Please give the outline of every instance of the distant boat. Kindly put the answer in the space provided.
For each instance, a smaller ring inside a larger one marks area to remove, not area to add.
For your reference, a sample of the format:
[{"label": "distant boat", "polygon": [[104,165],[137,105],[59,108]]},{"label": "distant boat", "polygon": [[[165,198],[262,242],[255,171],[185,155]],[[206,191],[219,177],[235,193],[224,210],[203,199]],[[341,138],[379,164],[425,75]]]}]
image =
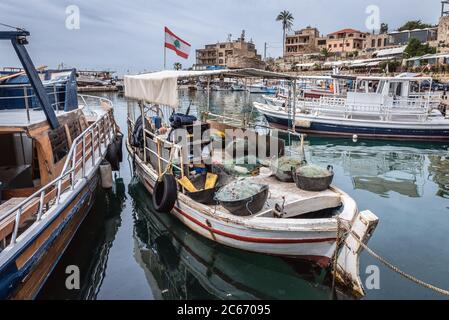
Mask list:
[{"label": "distant boat", "polygon": [[296,131],[304,133],[350,137],[356,136],[363,138],[417,140],[449,140],[449,119],[439,110],[441,99],[441,94],[422,90],[422,83],[431,82],[432,78],[420,77],[354,77],[355,88],[344,96],[330,95],[325,95],[318,98],[304,98],[296,103],[296,115],[293,121],[291,114],[286,108],[275,105],[262,104],[255,102],[254,106],[263,114],[271,125],[281,128],[296,126]]},{"label": "distant boat", "polygon": [[231,86],[231,90],[234,91],[238,92],[241,91],[245,91],[245,86],[240,84],[234,84]]},{"label": "distant boat", "polygon": [[273,87],[269,87],[265,85],[261,84],[255,84],[253,85],[249,85],[247,86],[247,90],[249,93],[256,94],[276,94],[277,90],[277,88]]}]

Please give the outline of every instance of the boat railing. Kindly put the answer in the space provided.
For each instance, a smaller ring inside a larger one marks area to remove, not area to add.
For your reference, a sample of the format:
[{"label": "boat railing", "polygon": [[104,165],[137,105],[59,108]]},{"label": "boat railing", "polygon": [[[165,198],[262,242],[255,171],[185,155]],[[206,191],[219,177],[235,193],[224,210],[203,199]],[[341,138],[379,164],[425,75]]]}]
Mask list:
[{"label": "boat railing", "polygon": [[323,114],[321,115],[329,114],[336,115],[347,118],[351,118],[355,115],[362,115],[375,117],[377,116],[382,120],[391,120],[394,116],[415,117],[421,120],[426,120],[430,110],[438,106],[426,96],[422,96],[421,98],[397,98],[385,103],[377,103],[355,102],[344,98],[332,97],[321,97],[317,103],[312,103],[306,104],[308,111],[317,115]]},{"label": "boat railing", "polygon": [[[3,88],[12,89],[16,89],[23,92],[22,94],[5,96],[0,96],[0,108],[5,101],[18,100],[23,100],[25,108],[25,112],[27,113],[28,124],[31,120],[29,111],[33,109],[32,105],[32,99],[35,99],[37,97],[32,88],[31,84],[0,84],[0,90]],[[56,82],[52,84],[52,91],[47,93],[48,97],[51,98],[50,103],[53,99],[54,102],[50,104],[55,112],[64,110],[65,105],[65,101],[60,101],[59,96],[60,94],[64,94],[68,91]],[[47,83],[46,88],[51,87]]]},{"label": "boat railing", "polygon": [[[117,133],[117,130],[113,116],[112,111],[108,111],[92,124],[77,137],[73,140],[70,150],[66,157],[65,163],[59,176],[55,179],[9,210],[0,217],[0,225],[6,226],[6,233],[11,235],[8,248],[14,247],[18,241],[19,236],[41,221],[44,215],[60,204],[64,196],[68,197],[67,191],[73,191],[80,182],[88,177],[88,176],[100,162],[106,151],[108,146]],[[36,219],[24,229],[23,225],[31,218]]]}]

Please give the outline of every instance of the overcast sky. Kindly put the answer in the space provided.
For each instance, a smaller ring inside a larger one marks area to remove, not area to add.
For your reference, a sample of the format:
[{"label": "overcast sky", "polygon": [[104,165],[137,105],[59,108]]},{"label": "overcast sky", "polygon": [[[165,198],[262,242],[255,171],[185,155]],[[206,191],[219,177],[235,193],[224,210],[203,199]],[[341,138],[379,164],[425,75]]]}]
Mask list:
[{"label": "overcast sky", "polygon": [[[184,67],[190,67],[194,62],[194,50],[210,43],[226,40],[228,33],[236,39],[244,28],[248,39],[253,39],[259,52],[263,54],[264,41],[268,43],[268,56],[276,57],[282,55],[282,31],[280,23],[274,20],[281,10],[288,10],[293,14],[295,30],[309,25],[316,26],[323,35],[347,27],[368,31],[365,24],[368,15],[364,13],[369,5],[377,5],[380,9],[380,20],[389,24],[391,30],[398,27],[408,20],[420,19],[424,22],[437,24],[441,9],[440,0],[224,0],[218,1],[208,0],[59,0],[0,0],[0,22],[25,28],[31,32],[29,51],[36,65],[45,65],[55,67],[62,62],[68,66],[84,69],[88,68],[116,70],[120,73],[162,69],[163,63],[163,29],[165,25],[175,33],[192,45],[191,57],[188,61],[178,57],[168,51],[168,67],[172,66],[174,62],[181,62]],[[71,5],[79,6],[80,13],[80,30],[70,30],[66,28],[66,8]],[[3,42],[0,46],[0,67],[19,65],[11,46]]]}]

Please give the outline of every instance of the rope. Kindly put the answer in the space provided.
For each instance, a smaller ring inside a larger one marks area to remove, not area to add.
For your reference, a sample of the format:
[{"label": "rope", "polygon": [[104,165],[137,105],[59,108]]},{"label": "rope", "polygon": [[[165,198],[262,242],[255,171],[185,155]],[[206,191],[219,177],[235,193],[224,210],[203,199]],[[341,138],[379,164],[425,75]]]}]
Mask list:
[{"label": "rope", "polygon": [[[418,279],[415,277],[401,270],[383,258],[373,251],[366,245],[351,231],[350,232],[351,234],[356,240],[367,252],[369,254],[373,257],[378,260],[387,267],[391,270],[399,274],[409,280],[421,286],[434,291],[440,294],[444,295],[449,296],[449,291],[442,289]],[[335,260],[334,263],[335,265]]]},{"label": "rope", "polygon": [[337,233],[336,246],[333,257],[333,272],[332,287],[331,294],[333,295],[335,289],[335,285],[337,273],[337,264],[339,248],[341,243],[341,222],[339,217],[337,217]]},{"label": "rope", "polygon": [[5,27],[15,29],[19,31],[25,31],[25,30],[19,27],[17,27],[10,25],[2,23],[0,23],[0,25]]}]

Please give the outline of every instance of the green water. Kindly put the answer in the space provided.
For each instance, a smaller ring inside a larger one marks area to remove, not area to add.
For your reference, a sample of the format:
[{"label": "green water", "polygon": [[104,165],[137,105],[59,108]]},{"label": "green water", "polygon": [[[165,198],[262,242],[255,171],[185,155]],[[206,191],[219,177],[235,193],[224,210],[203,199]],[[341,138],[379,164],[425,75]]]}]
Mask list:
[{"label": "green water", "polygon": [[[132,178],[129,161],[122,163],[119,182],[113,191],[99,190],[94,207],[45,285],[39,299],[329,299],[331,295],[331,279],[328,272],[310,264],[244,252],[218,245],[193,233],[171,216],[153,212],[150,197],[143,187]],[[308,138],[306,142],[307,161],[323,165],[332,164],[336,174],[334,183],[351,195],[357,202],[361,210],[370,209],[380,218],[380,222],[368,246],[404,270],[439,287],[449,289],[449,151],[449,144],[380,142],[322,138]],[[364,252],[361,257],[360,270],[362,281],[367,279],[367,266],[376,265],[380,271],[380,288],[367,291],[366,299],[440,299],[444,297],[415,285],[388,270]],[[249,101],[261,99],[255,95],[248,100],[243,93],[219,93],[212,93],[210,109],[214,112],[229,115],[241,115],[242,111],[251,112]],[[81,289],[72,291],[65,289],[65,268],[69,265],[79,265],[81,277]],[[122,129],[126,129],[126,101],[115,94],[106,95],[115,103],[115,115]],[[204,93],[182,95],[183,109],[192,101],[194,105],[206,105]],[[260,115],[253,113],[253,119],[263,121]],[[343,294],[338,294],[336,298],[349,298]]]}]

